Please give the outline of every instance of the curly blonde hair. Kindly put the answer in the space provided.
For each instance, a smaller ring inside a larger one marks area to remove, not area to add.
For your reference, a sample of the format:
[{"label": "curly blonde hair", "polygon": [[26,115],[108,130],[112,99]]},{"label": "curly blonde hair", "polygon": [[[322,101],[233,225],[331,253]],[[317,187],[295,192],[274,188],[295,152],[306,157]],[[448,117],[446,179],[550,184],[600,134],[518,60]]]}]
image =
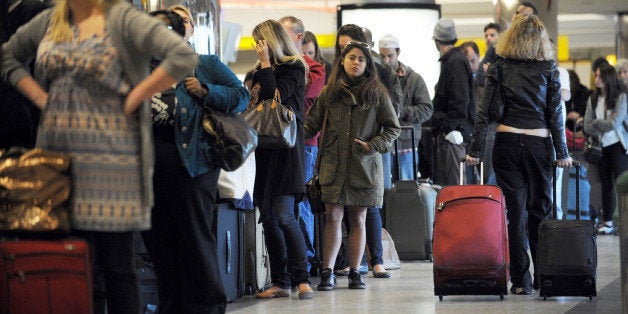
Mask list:
[{"label": "curly blonde hair", "polygon": [[496,48],[496,53],[504,58],[522,60],[554,60],[555,52],[554,46],[550,41],[545,27],[537,16],[533,15],[519,14],[514,19],[510,28],[503,33],[497,43]]}]

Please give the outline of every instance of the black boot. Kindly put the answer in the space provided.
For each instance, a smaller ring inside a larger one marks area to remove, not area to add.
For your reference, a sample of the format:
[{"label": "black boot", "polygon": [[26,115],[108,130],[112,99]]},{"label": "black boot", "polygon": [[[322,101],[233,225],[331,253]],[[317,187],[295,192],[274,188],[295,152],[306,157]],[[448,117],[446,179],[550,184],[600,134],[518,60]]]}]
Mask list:
[{"label": "black boot", "polygon": [[336,277],[333,273],[333,270],[330,268],[325,268],[321,273],[321,281],[317,288],[319,292],[320,291],[330,291],[336,288]]},{"label": "black boot", "polygon": [[365,284],[362,280],[359,271],[355,269],[351,269],[349,275],[348,274],[349,282],[349,289],[364,289],[366,288]]}]

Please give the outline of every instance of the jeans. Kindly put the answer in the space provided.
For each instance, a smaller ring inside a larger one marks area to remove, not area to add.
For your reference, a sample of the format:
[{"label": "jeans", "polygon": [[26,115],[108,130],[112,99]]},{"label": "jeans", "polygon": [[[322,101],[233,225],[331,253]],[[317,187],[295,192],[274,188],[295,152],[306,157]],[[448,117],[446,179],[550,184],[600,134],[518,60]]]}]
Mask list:
[{"label": "jeans", "polygon": [[309,274],[306,268],[307,264],[305,245],[304,238],[295,214],[295,197],[291,195],[272,196],[270,208],[260,208],[262,218],[262,222],[265,233],[265,239],[268,250],[271,270],[271,277],[273,285],[283,289],[289,289],[292,283],[297,285],[308,281]]},{"label": "jeans", "polygon": [[405,152],[399,153],[399,160],[401,171],[401,175],[400,180],[414,180],[416,175],[412,172],[418,172],[418,153],[416,150],[414,153],[416,160],[416,165],[413,169],[413,158],[411,153]]},{"label": "jeans", "polygon": [[366,245],[369,250],[370,254],[370,263],[372,266],[380,264],[383,264],[382,253],[383,255],[382,238],[382,221],[380,211],[380,209],[376,207],[369,207],[367,211],[365,223],[366,233]]},{"label": "jeans", "polygon": [[619,142],[602,148],[602,155],[601,159],[597,164],[601,184],[602,196],[602,207],[603,221],[612,221],[615,207],[615,198],[614,194],[615,190],[615,182],[622,173],[628,169],[628,156],[626,155],[622,145]]},{"label": "jeans", "polygon": [[182,164],[174,140],[163,140],[155,136],[155,171],[153,179],[154,185],[155,205],[152,211],[152,229],[142,232],[143,240],[154,264],[158,283],[159,305],[159,313],[223,313],[226,309],[226,298],[218,266],[218,254],[215,234],[212,230],[219,172],[217,167],[204,174],[191,178]]},{"label": "jeans", "polygon": [[139,313],[141,308],[140,295],[136,272],[133,236],[132,232],[107,232],[73,231],[74,235],[85,239],[89,244],[93,262],[93,298],[94,314],[115,313],[124,313],[135,314]]},{"label": "jeans", "polygon": [[[307,264],[306,269],[310,272],[311,266],[309,259],[315,257],[314,238],[314,215],[308,200],[306,199],[299,203],[299,224],[304,238],[306,250]],[[313,176],[315,163],[319,147],[306,145],[304,148],[305,156],[304,168],[305,172],[305,182],[309,181]]]},{"label": "jeans", "polygon": [[[554,150],[550,138],[546,138],[521,134],[497,132],[493,153],[493,164],[498,184],[501,188],[505,196],[507,212],[509,244],[511,265],[510,270],[511,282],[518,287],[531,288],[530,261],[527,250],[528,239],[533,262],[536,261],[538,240],[538,227],[541,221],[548,219],[550,215],[551,205],[552,164]],[[534,262],[534,275],[538,278],[537,266]]]},{"label": "jeans", "polygon": [[383,179],[384,190],[390,190],[392,186],[392,178],[391,176],[393,168],[392,161],[391,153],[387,152],[382,154]]}]

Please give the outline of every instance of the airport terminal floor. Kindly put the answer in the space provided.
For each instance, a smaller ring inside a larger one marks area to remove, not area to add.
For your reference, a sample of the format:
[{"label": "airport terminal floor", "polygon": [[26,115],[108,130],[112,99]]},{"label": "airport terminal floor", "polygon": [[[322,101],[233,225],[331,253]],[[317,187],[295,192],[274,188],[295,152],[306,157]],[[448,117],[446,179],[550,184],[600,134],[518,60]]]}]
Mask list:
[{"label": "airport terminal floor", "polygon": [[[271,313],[275,314],[286,313],[383,313],[387,314],[400,313],[419,313],[423,314],[438,313],[453,313],[457,314],[468,313],[542,313],[546,314],[555,313],[621,313],[620,253],[618,236],[610,235],[597,236],[598,250],[597,296],[592,301],[584,297],[554,297],[543,300],[535,290],[529,296],[507,295],[502,302],[498,296],[445,296],[441,302],[434,294],[433,287],[432,263],[425,261],[410,261],[402,262],[401,269],[390,271],[391,279],[375,279],[370,272],[365,279],[367,286],[366,290],[349,290],[347,277],[338,277],[338,286],[333,292],[315,292],[313,300],[299,300],[297,294],[293,292],[290,298],[258,300],[248,294],[227,306],[227,313]],[[320,277],[312,277],[311,282],[314,287],[320,282]]]}]

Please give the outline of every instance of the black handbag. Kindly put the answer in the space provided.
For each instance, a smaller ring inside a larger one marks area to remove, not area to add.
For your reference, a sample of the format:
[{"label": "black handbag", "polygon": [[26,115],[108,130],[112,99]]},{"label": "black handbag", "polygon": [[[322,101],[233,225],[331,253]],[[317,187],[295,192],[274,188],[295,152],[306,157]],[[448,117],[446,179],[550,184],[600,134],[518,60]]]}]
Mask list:
[{"label": "black handbag", "polygon": [[258,148],[269,149],[291,148],[295,146],[297,134],[297,119],[294,111],[289,107],[281,103],[279,91],[276,88],[274,98],[261,101],[256,105],[247,107],[243,113],[243,119],[247,122],[256,130],[258,137]]},{"label": "black handbag", "polygon": [[493,64],[495,65],[497,72],[497,83],[493,91],[491,102],[489,106],[488,113],[489,117],[492,122],[497,122],[501,120],[504,114],[505,106],[502,93],[501,79],[502,75],[501,66],[501,61],[499,60]]},{"label": "black handbag", "polygon": [[327,121],[329,106],[325,104],[325,111],[320,135],[318,144],[319,148],[316,160],[313,174],[312,178],[306,183],[306,196],[309,202],[311,209],[313,213],[325,213],[325,205],[321,199],[321,188],[319,180],[319,171],[321,156],[323,152],[321,148],[324,138]]},{"label": "black handbag", "polygon": [[583,154],[583,158],[590,163],[595,164],[597,164],[600,160],[602,156],[602,148],[597,141],[594,136],[590,136],[587,140],[585,144]]},{"label": "black handbag", "polygon": [[258,139],[256,131],[244,120],[240,114],[232,113],[227,113],[207,108],[203,117],[202,126],[210,145],[209,158],[212,163],[227,171],[233,171],[240,167],[249,156],[257,148]]},{"label": "black handbag", "polygon": [[47,234],[69,234],[71,226],[70,213],[67,204],[71,194],[70,158],[68,154],[50,151],[39,148],[30,150],[14,147],[6,151],[0,149],[0,234],[4,236],[31,236]]}]

